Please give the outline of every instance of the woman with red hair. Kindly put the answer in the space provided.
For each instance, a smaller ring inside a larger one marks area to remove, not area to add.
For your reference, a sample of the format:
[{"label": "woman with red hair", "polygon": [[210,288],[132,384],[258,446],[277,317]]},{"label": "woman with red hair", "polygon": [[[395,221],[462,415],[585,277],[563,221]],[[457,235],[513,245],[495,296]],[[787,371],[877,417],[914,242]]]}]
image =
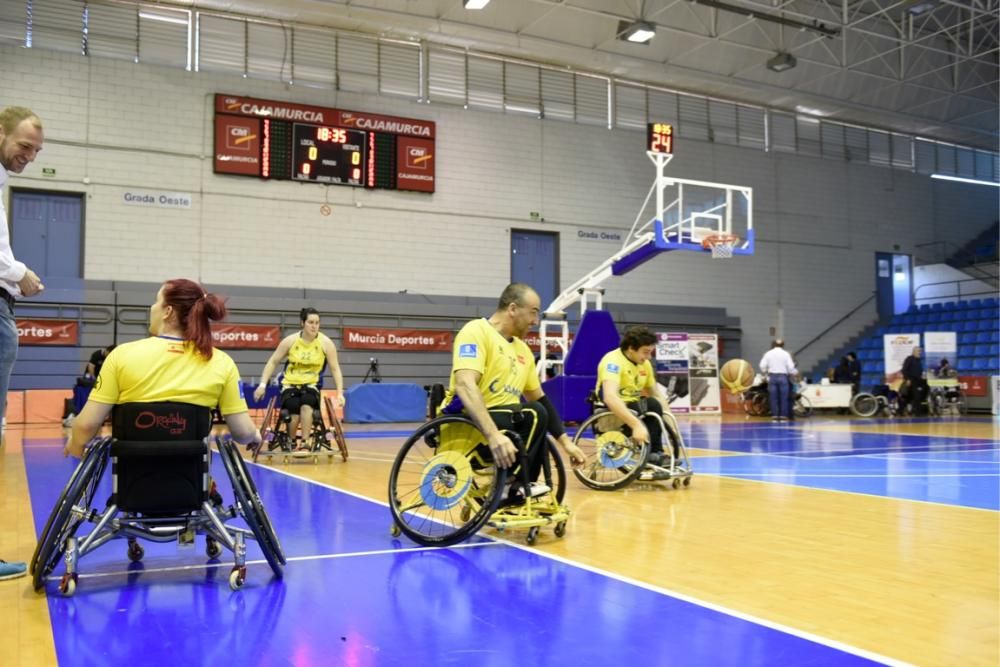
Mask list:
[{"label": "woman with red hair", "polygon": [[213,348],[210,322],[225,319],[227,309],[221,297],[206,292],[198,283],[184,278],[166,281],[158,291],[156,301],[150,308],[149,329],[151,337],[119,345],[107,357],[86,405],[74,422],[72,433],[66,444],[65,454],[81,457],[84,447],[96,434],[115,405],[127,403],[179,402],[219,409],[234,439],[242,444],[258,443],[260,439],[258,431],[249,416],[238,369],[229,354]]}]

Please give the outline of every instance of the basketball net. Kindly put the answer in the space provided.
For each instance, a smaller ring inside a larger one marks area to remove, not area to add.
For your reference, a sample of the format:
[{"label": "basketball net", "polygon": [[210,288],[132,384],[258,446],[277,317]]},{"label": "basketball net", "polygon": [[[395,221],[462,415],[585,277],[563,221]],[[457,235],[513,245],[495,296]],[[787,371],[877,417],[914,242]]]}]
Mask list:
[{"label": "basketball net", "polygon": [[738,236],[730,234],[716,234],[705,237],[702,241],[703,248],[710,250],[713,259],[729,259],[733,257],[733,250],[735,245],[739,240]]}]

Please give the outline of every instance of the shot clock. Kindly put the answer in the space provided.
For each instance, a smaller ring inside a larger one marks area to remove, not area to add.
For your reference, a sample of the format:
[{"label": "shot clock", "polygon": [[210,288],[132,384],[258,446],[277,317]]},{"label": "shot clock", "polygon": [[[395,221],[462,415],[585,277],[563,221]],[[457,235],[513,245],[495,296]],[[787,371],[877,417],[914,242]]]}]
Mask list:
[{"label": "shot clock", "polygon": [[647,150],[651,152],[673,154],[673,130],[672,125],[665,123],[649,123],[647,135]]}]

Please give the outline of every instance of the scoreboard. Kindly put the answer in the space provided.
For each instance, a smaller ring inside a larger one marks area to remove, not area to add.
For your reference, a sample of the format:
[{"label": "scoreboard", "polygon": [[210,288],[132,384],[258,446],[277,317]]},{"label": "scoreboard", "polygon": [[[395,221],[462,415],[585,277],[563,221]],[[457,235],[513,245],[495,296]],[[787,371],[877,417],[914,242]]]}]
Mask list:
[{"label": "scoreboard", "polygon": [[215,98],[215,137],[214,172],[276,180],[289,180],[382,189],[435,192],[435,122],[219,94]]}]

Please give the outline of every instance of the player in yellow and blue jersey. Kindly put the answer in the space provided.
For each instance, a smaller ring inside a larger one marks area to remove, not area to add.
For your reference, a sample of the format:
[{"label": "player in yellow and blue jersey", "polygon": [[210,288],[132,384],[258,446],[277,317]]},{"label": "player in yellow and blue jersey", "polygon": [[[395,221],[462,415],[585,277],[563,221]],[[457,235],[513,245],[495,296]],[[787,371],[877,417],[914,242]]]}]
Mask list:
[{"label": "player in yellow and blue jersey", "polygon": [[[569,457],[574,466],[583,464],[585,457],[566,434],[560,416],[541,388],[531,350],[522,339],[537,322],[540,311],[540,297],[529,285],[513,282],[504,289],[494,315],[467,323],[456,336],[453,349],[453,362],[449,385],[440,411],[446,413],[464,412],[473,420],[486,437],[495,462],[501,467],[510,468],[517,463],[517,449],[503,430],[515,431],[525,444],[529,479],[532,483],[526,493],[516,482],[512,494],[538,496],[551,490],[545,485],[535,481],[542,469],[546,431],[553,436]],[[515,467],[513,478],[520,479]]]}]

